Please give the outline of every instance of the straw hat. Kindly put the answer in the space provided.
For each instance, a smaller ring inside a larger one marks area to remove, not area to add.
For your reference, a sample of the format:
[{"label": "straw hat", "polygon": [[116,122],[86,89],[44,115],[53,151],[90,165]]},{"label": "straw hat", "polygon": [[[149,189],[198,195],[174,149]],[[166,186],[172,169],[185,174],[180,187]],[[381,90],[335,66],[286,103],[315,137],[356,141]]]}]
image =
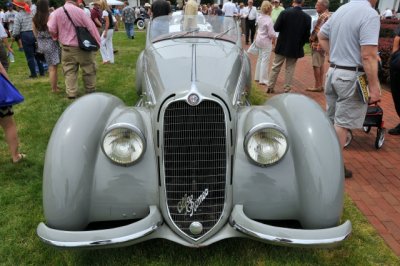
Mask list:
[{"label": "straw hat", "polygon": [[19,0],[13,0],[13,3],[12,4],[18,7],[23,9],[28,13],[32,12],[31,11],[30,8],[28,4],[21,0],[17,1]]},{"label": "straw hat", "polygon": [[147,8],[145,7],[149,7],[150,9],[151,5],[149,3],[145,3],[144,7]]}]

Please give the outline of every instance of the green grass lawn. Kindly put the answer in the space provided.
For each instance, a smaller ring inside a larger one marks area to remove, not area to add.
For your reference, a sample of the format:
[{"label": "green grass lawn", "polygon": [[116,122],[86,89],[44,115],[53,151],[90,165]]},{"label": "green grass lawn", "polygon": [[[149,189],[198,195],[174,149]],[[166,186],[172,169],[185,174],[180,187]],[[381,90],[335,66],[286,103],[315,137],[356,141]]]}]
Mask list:
[{"label": "green grass lawn", "polygon": [[[165,240],[153,240],[125,248],[101,250],[61,250],[50,247],[42,243],[36,235],[36,226],[44,219],[42,205],[42,172],[46,147],[53,127],[63,111],[71,102],[65,98],[65,92],[56,94],[52,93],[47,77],[28,81],[29,72],[23,53],[16,51],[16,62],[11,64],[9,72],[12,81],[25,97],[25,102],[15,106],[15,118],[17,122],[22,151],[27,154],[26,160],[17,165],[11,164],[8,150],[2,133],[0,133],[0,265],[399,265],[400,261],[386,245],[374,229],[366,220],[347,196],[346,200],[343,220],[350,219],[353,224],[353,235],[341,246],[334,249],[306,249],[278,247],[246,239],[231,239],[222,241],[201,249],[193,249],[181,246]],[[119,97],[128,105],[134,104],[137,99],[134,85],[136,60],[144,45],[145,36],[143,32],[139,32],[134,40],[128,40],[123,31],[114,34],[114,47],[118,50],[114,65],[101,65],[101,55],[97,55],[98,68],[97,77],[97,91],[110,93]],[[59,85],[64,88],[62,73],[60,69]],[[263,94],[255,92],[256,98]]]}]

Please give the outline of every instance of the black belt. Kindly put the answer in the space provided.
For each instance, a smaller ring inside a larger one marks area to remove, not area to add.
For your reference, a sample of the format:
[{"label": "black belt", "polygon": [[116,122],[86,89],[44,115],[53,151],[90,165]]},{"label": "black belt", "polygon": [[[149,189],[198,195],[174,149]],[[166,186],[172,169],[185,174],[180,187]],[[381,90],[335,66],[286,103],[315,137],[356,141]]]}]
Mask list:
[{"label": "black belt", "polygon": [[29,31],[21,31],[21,33],[30,32],[34,32],[31,30],[27,30]]},{"label": "black belt", "polygon": [[330,66],[330,67],[340,69],[352,71],[364,72],[364,70],[362,66],[354,67],[342,66],[336,65],[331,63]]}]

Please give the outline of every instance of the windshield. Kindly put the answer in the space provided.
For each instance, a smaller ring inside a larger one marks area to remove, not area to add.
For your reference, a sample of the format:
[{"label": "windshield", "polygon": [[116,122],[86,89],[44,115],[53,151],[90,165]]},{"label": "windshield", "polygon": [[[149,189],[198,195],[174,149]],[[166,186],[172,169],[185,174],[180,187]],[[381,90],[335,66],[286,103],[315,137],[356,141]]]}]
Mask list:
[{"label": "windshield", "polygon": [[150,41],[155,42],[167,39],[190,38],[206,38],[221,39],[236,43],[239,37],[238,32],[237,21],[233,17],[215,16],[205,16],[201,13],[192,16],[182,15],[182,12],[175,12],[171,15],[158,17],[151,20],[148,31]]}]

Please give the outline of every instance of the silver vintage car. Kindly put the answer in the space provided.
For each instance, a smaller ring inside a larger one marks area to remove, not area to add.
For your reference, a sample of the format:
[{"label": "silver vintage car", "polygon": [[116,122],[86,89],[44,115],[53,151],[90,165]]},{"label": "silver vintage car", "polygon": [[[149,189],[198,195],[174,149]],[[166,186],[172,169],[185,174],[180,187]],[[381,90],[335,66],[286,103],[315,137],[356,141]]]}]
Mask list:
[{"label": "silver vintage car", "polygon": [[332,125],[319,105],[307,97],[296,94],[285,94],[274,96],[261,106],[250,106],[246,97],[251,88],[250,60],[241,45],[241,38],[236,22],[231,18],[214,16],[203,19],[183,16],[180,20],[163,17],[154,18],[149,24],[145,50],[141,53],[137,62],[136,88],[141,97],[136,106],[125,106],[120,99],[105,93],[95,93],[80,98],[67,108],[53,130],[46,153],[43,186],[43,198],[45,222],[38,225],[37,234],[47,244],[63,248],[110,247],[129,245],[156,238],[163,238],[190,247],[203,247],[226,238],[246,237],[278,245],[309,247],[332,247],[344,241],[351,234],[351,221],[341,221],[344,196],[344,169],[339,144]]}]

